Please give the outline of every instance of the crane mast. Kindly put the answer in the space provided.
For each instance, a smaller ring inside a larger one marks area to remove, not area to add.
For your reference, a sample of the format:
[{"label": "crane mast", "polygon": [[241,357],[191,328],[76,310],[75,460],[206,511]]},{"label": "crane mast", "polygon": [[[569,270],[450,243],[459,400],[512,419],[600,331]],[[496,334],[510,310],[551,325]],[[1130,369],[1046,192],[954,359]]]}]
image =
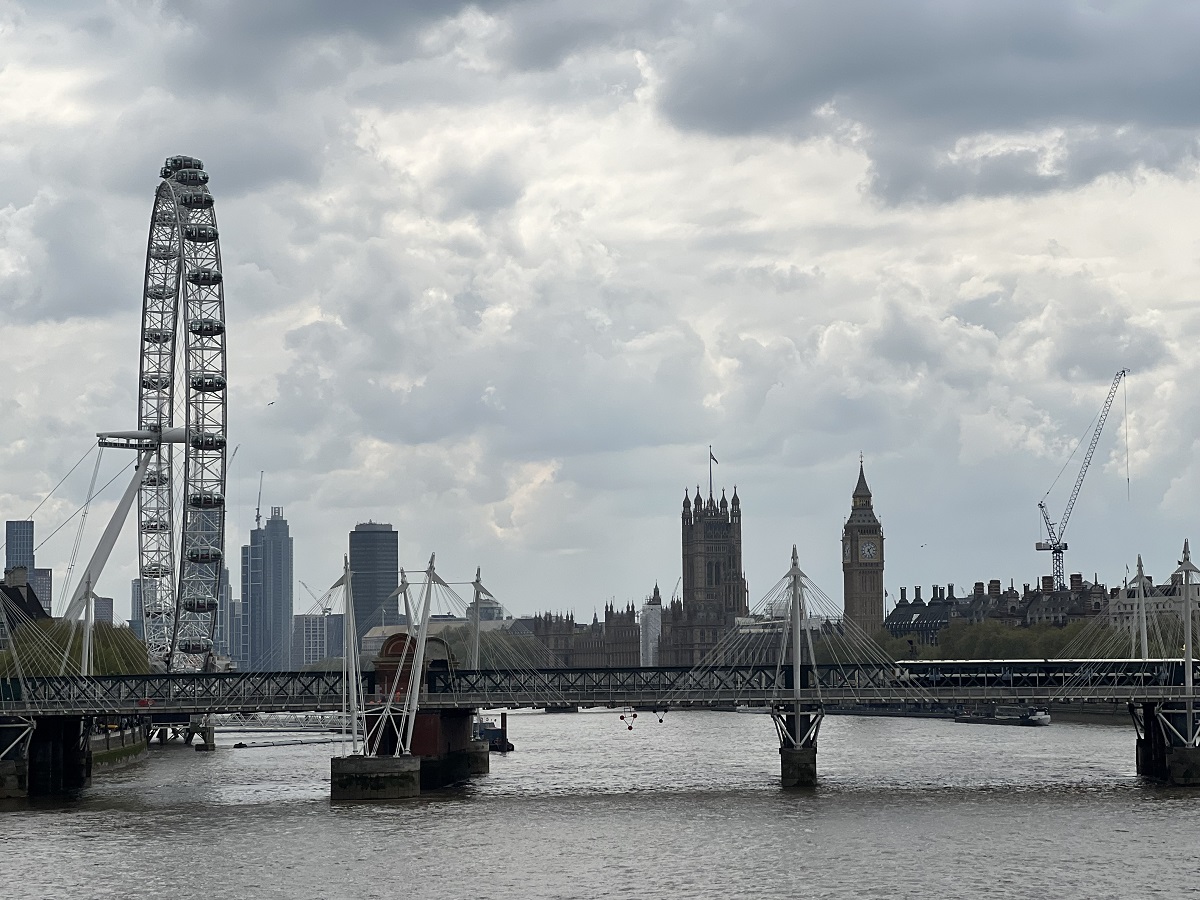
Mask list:
[{"label": "crane mast", "polygon": [[1064,590],[1066,586],[1064,571],[1064,551],[1069,548],[1064,539],[1066,528],[1116,394],[1119,385],[1123,377],[1128,373],[1128,369],[1121,369],[1115,375],[1111,385],[1071,494],[1065,509],[1057,524],[1051,521],[1044,498],[1038,504],[1047,532],[1048,541],[1038,541],[1035,546],[1038,551],[1051,551],[1055,590]]}]

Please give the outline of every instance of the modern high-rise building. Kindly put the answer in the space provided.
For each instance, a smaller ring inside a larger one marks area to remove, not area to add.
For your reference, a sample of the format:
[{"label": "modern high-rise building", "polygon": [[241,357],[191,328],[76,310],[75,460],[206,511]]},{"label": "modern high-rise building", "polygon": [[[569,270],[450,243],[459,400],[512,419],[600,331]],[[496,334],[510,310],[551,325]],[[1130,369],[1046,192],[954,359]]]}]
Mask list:
[{"label": "modern high-rise building", "polygon": [[872,637],[884,625],[884,540],[881,526],[873,510],[872,497],[861,461],[857,485],[853,491],[851,513],[844,526],[842,540],[844,587],[844,616]]},{"label": "modern high-rise building", "polygon": [[230,602],[228,644],[228,654],[236,670],[248,672],[250,665],[249,625],[246,610],[246,606],[242,600],[234,598]]},{"label": "modern high-rise building", "polygon": [[292,655],[292,669],[302,669],[325,659],[343,656],[344,614],[325,613],[298,615],[293,617]]},{"label": "modern high-rise building", "polygon": [[32,572],[34,568],[35,524],[32,520],[7,520],[5,531],[5,569],[9,570],[18,566],[24,566],[28,572]]},{"label": "modern high-rise building", "polygon": [[97,596],[94,600],[94,622],[112,625],[114,621],[114,600],[110,597],[103,597]]},{"label": "modern high-rise building", "polygon": [[272,507],[270,516],[264,525],[250,531],[250,543],[241,548],[242,603],[247,622],[249,642],[248,669],[255,671],[288,670],[291,666],[291,639],[293,608],[293,543],[282,507]]},{"label": "modern high-rise building", "polygon": [[365,633],[374,626],[400,624],[398,598],[389,598],[399,584],[398,535],[388,523],[358,523],[349,534],[349,567],[353,574],[352,588],[356,635],[360,646]]},{"label": "modern high-rise building", "polygon": [[130,623],[140,640],[145,640],[144,615],[144,610],[147,605],[153,605],[157,595],[157,582],[153,579],[134,578],[131,582],[131,614]]},{"label": "modern high-rise building", "polygon": [[217,595],[217,606],[213,640],[214,644],[214,654],[220,657],[232,657],[231,649],[232,645],[231,636],[234,624],[232,618],[233,611],[232,606],[233,600],[228,567],[222,567],[221,579]]},{"label": "modern high-rise building", "polygon": [[31,574],[30,583],[42,606],[47,614],[51,614],[53,597],[53,576],[52,569],[39,567],[33,569]]},{"label": "modern high-rise building", "polygon": [[6,522],[5,537],[5,572],[17,567],[24,567],[27,572],[27,583],[36,595],[46,614],[51,614],[53,586],[52,570],[48,568],[35,568],[35,524],[32,519],[25,520],[10,520]]}]

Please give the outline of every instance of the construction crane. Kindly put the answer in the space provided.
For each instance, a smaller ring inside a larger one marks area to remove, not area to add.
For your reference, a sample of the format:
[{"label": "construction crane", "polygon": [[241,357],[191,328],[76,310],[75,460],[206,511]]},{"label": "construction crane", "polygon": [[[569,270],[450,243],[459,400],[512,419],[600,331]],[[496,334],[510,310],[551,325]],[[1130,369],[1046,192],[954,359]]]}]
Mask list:
[{"label": "construction crane", "polygon": [[264,472],[260,470],[260,480],[258,488],[258,494],[256,502],[255,519],[255,530],[259,529],[261,526],[261,500]]},{"label": "construction crane", "polygon": [[1069,548],[1064,539],[1065,531],[1085,477],[1122,378],[1128,373],[1128,369],[1121,369],[1115,375],[1101,412],[1067,505],[1057,524],[1051,521],[1046,505],[1046,496],[1038,504],[1045,524],[1048,540],[1035,543],[1037,551],[1051,551],[1055,590],[1064,590],[1066,586],[1064,574],[1064,552]]}]

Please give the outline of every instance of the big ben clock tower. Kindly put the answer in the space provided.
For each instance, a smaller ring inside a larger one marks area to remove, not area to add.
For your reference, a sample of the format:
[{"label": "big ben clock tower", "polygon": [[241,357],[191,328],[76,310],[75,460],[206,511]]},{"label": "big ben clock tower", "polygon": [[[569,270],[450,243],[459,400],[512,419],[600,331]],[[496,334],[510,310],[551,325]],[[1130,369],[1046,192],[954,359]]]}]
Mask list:
[{"label": "big ben clock tower", "polygon": [[884,619],[884,598],[883,577],[884,565],[883,536],[880,524],[873,511],[871,495],[860,458],[860,469],[858,481],[852,496],[851,513],[844,526],[842,540],[845,616],[872,637],[882,626]]}]

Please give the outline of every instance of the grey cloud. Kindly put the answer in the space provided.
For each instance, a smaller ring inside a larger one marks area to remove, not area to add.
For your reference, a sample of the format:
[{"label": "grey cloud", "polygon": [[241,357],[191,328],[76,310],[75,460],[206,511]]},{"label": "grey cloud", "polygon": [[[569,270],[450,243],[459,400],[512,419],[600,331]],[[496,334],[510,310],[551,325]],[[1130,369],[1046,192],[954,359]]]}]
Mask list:
[{"label": "grey cloud", "polygon": [[[736,14],[697,18],[661,62],[665,79],[660,102],[664,113],[681,127],[731,135],[758,132],[804,137],[843,133],[845,121],[860,123],[867,132],[857,139],[872,161],[871,190],[890,202],[1036,192],[1074,186],[1110,172],[1127,173],[1141,166],[1170,170],[1194,158],[1200,103],[1194,86],[1200,76],[1200,61],[1194,52],[1200,12],[1191,6],[1165,3],[1103,9],[1091,4],[1010,3],[988,6],[929,0],[919,4],[861,3],[834,6],[742,4]],[[1044,173],[1039,152],[1016,147],[973,159],[954,160],[957,140],[982,135],[1025,137],[1056,127],[1066,129],[1054,168]]]},{"label": "grey cloud", "polygon": [[444,208],[451,216],[472,213],[487,214],[513,205],[521,196],[523,185],[513,161],[492,157],[474,165],[453,164],[444,171],[435,185],[444,199]]},{"label": "grey cloud", "polygon": [[670,4],[648,4],[634,0],[610,0],[604,3],[582,4],[567,0],[536,0],[512,5],[507,11],[509,31],[500,48],[500,53],[510,64],[523,69],[550,70],[559,66],[568,55],[599,46],[611,48],[636,48],[669,27],[674,15]]}]

